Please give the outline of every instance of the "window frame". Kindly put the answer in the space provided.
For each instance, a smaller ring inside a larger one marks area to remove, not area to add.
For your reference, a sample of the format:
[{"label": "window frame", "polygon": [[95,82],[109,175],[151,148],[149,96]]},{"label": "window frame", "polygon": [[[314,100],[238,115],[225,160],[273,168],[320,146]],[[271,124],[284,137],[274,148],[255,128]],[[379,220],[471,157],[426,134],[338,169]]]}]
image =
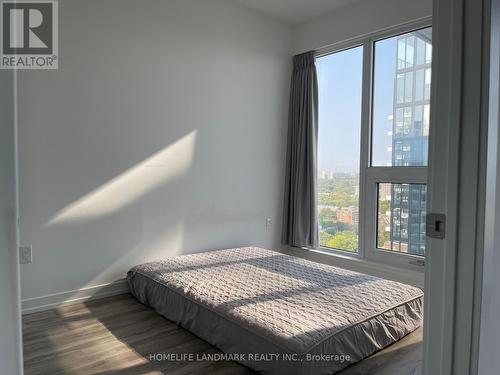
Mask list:
[{"label": "window frame", "polygon": [[315,52],[316,59],[352,48],[363,46],[363,52],[361,115],[360,160],[359,183],[359,217],[358,252],[355,253],[339,249],[333,249],[321,246],[315,250],[330,254],[350,257],[416,271],[423,272],[424,257],[406,253],[394,252],[376,248],[377,229],[378,183],[410,183],[427,184],[427,166],[398,167],[372,166],[372,124],[375,57],[374,51],[375,42],[432,26],[432,17],[426,17],[421,19],[355,38],[320,49]]}]

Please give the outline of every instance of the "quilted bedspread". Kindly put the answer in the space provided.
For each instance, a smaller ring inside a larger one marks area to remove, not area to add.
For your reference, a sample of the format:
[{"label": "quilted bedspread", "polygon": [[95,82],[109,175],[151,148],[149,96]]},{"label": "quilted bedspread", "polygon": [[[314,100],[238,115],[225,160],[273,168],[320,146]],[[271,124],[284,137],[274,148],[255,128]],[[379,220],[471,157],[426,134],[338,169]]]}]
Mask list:
[{"label": "quilted bedspread", "polygon": [[136,266],[130,271],[142,274],[248,330],[274,341],[276,345],[294,353],[304,353],[333,335],[357,323],[364,321],[395,307],[421,297],[423,293],[419,288],[303,259],[256,247],[244,247],[182,256]]}]

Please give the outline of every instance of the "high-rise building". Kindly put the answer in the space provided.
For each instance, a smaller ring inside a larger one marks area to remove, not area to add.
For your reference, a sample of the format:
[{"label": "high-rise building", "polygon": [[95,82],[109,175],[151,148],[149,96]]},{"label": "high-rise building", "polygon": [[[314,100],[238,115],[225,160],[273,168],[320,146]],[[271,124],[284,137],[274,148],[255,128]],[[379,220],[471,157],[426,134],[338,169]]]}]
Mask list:
[{"label": "high-rise building", "polygon": [[[425,29],[400,36],[397,40],[397,46],[393,116],[392,145],[392,166],[411,166],[415,167],[427,165],[429,126],[430,90],[431,78],[432,44],[431,29]],[[391,249],[417,255],[423,255],[425,250],[425,221],[426,199],[426,185],[420,184],[392,184],[391,193]]]}]

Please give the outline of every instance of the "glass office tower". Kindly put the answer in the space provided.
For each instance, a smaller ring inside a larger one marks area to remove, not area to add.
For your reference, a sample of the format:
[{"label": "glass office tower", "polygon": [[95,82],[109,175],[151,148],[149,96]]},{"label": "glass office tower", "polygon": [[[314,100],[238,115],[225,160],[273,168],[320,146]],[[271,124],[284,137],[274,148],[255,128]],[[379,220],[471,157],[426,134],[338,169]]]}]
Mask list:
[{"label": "glass office tower", "polygon": [[[427,167],[428,151],[429,118],[431,76],[432,44],[431,29],[427,28],[397,37],[397,47],[394,95],[392,138],[392,166],[419,167]],[[418,255],[424,255],[425,247],[425,236],[426,184],[392,184],[391,199],[391,211],[390,242],[391,250]]]}]

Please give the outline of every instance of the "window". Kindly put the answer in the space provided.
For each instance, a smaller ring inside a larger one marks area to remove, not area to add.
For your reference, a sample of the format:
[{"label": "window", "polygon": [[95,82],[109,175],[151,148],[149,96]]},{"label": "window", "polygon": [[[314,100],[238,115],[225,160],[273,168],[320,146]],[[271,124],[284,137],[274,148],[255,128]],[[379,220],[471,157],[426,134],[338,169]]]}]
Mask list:
[{"label": "window", "polygon": [[360,256],[373,260],[400,265],[409,265],[408,256],[421,257],[425,255],[425,222],[427,198],[427,173],[432,53],[432,27],[427,27],[395,35],[385,35],[381,38],[364,40],[362,45],[318,57],[317,61],[319,85],[318,202],[320,245],[327,249],[357,251]]},{"label": "window", "polygon": [[377,220],[377,249],[411,254],[423,257],[425,249],[425,223],[426,201],[426,184],[419,184],[378,183]]},{"label": "window", "polygon": [[[381,40],[374,43],[373,81],[372,152],[372,166],[427,166],[428,138],[428,117],[430,98],[431,64],[431,56],[426,55],[432,51],[431,42],[431,27],[410,33]],[[396,151],[395,144],[403,142],[404,139],[412,150],[398,155],[387,151],[387,146],[392,144],[392,150]],[[398,61],[391,62],[391,56],[398,56]],[[404,56],[403,61],[400,56]]]},{"label": "window", "polygon": [[318,204],[320,240],[320,245],[326,248],[333,248],[357,253],[359,245],[359,188],[361,113],[363,50],[362,46],[350,49],[328,55],[317,60],[317,66],[319,89],[319,108],[318,177]]}]

